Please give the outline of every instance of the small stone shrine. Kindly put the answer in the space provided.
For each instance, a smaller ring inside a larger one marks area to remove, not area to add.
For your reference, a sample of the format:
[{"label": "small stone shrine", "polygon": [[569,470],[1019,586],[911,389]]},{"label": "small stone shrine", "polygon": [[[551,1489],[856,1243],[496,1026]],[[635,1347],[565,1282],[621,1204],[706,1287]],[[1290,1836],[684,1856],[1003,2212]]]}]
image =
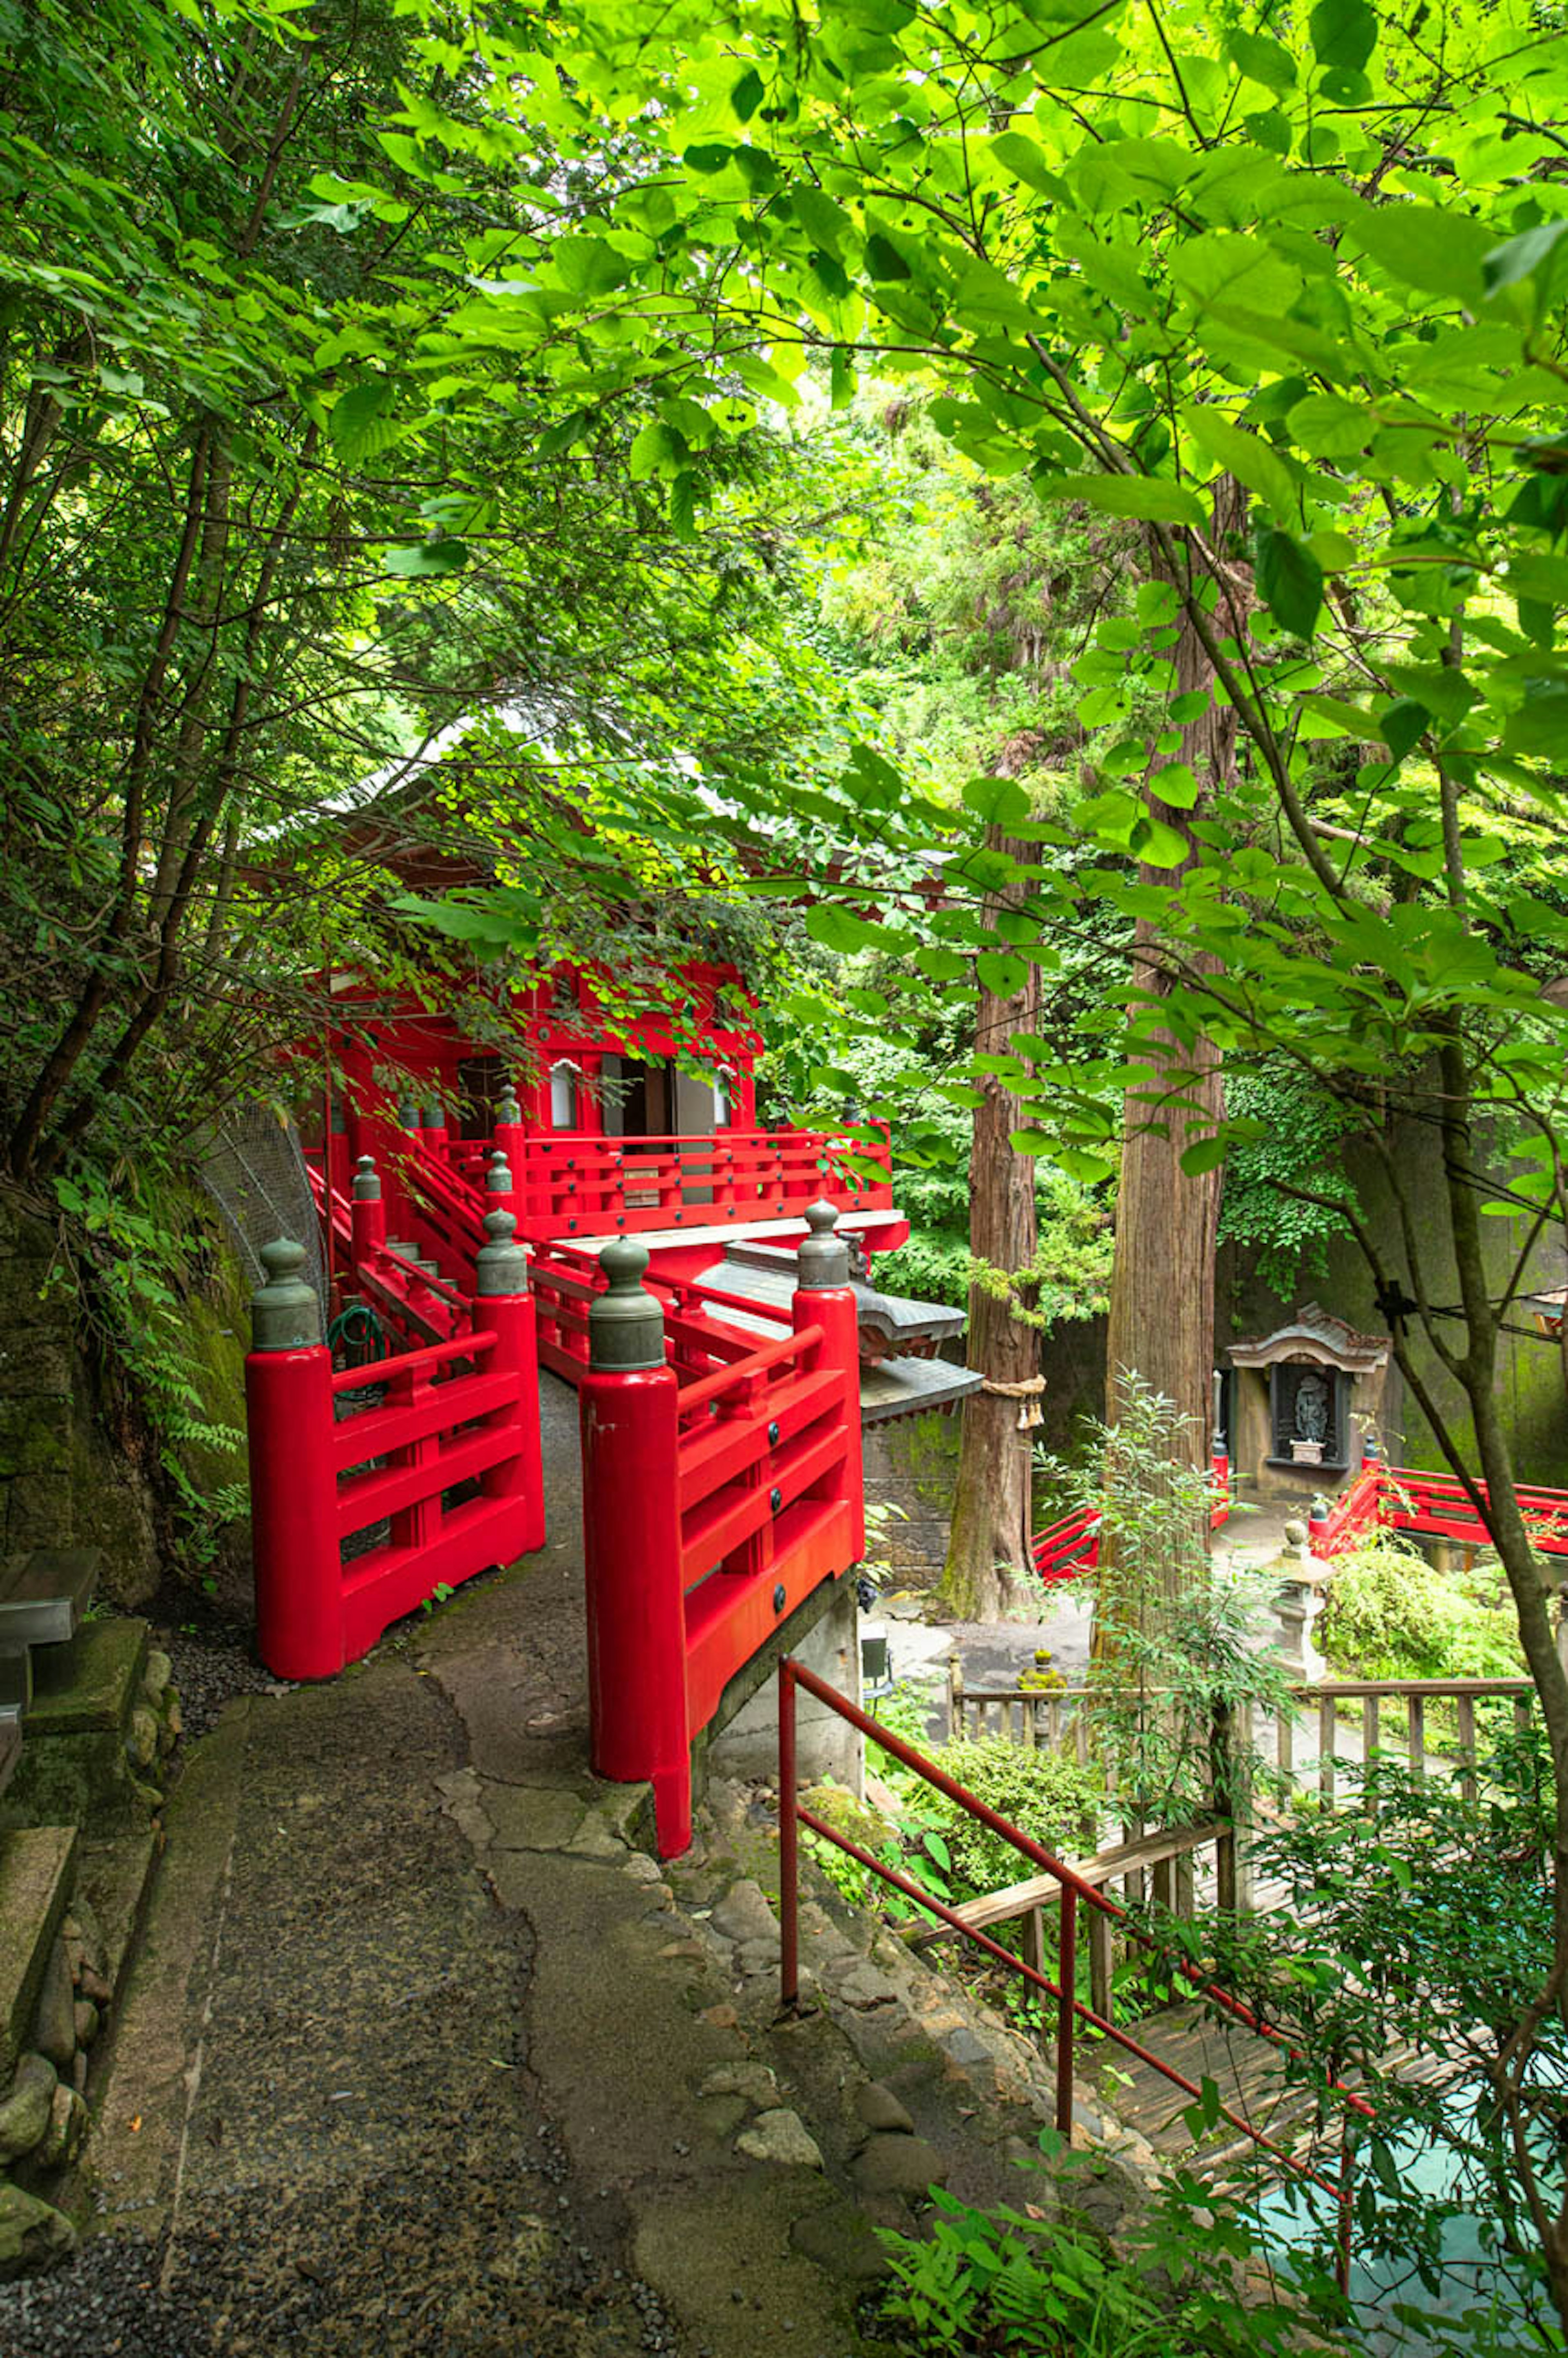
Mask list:
[{"label": "small stone shrine", "polygon": [[1343,1320],[1312,1303],[1271,1335],[1232,1343],[1227,1353],[1230,1372],[1226,1425],[1233,1472],[1255,1498],[1303,1503],[1342,1488],[1361,1467],[1363,1433],[1381,1429],[1390,1353],[1388,1337],[1357,1333]]}]

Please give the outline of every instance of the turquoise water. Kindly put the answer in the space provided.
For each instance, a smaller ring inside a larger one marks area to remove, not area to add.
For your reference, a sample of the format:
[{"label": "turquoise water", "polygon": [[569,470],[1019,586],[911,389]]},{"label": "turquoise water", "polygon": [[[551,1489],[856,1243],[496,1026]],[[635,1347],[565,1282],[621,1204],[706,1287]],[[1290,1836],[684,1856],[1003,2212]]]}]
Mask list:
[{"label": "turquoise water", "polygon": [[[1485,2353],[1541,2353],[1564,2346],[1558,2341],[1544,2342],[1522,2322],[1522,2277],[1511,2263],[1490,2251],[1482,2220],[1463,2209],[1444,2223],[1440,2249],[1440,2288],[1428,2289],[1406,2260],[1352,2260],[1349,2292],[1358,2315],[1358,2337],[1373,2358],[1421,2358],[1421,2353],[1472,2349]],[[1460,2162],[1447,2143],[1424,2140],[1412,2134],[1393,2147],[1393,2158],[1407,2190],[1444,2201],[1462,2186]],[[1287,2273],[1291,2252],[1313,2239],[1313,2223],[1283,2190],[1275,2190],[1258,2204],[1257,2223],[1271,2254]],[[1461,2328],[1457,2321],[1477,2309],[1488,2314],[1490,2332]],[[1426,2328],[1393,2315],[1396,2305],[1420,2311],[1430,2322]]]}]

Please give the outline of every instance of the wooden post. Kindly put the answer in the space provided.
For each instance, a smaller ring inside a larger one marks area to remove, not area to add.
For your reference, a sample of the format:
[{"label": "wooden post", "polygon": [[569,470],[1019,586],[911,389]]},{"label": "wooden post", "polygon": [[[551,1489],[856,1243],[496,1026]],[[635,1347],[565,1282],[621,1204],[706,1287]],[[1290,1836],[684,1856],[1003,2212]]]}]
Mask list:
[{"label": "wooden post", "polygon": [[1462,1796],[1468,1806],[1475,1808],[1478,1798],[1478,1784],[1476,1772],[1476,1709],[1474,1697],[1461,1696],[1455,1699],[1458,1746],[1461,1766],[1460,1784]]},{"label": "wooden post", "polygon": [[1412,1693],[1407,1696],[1407,1732],[1410,1769],[1414,1777],[1424,1779],[1426,1773],[1425,1717],[1425,1699]]},{"label": "wooden post", "polygon": [[956,1651],[948,1658],[947,1677],[949,1712],[948,1743],[962,1741],[964,1736],[964,1687],[962,1663],[959,1656]]},{"label": "wooden post", "polygon": [[1090,1969],[1090,2003],[1095,2012],[1107,2023],[1113,2022],[1113,1927],[1111,1918],[1098,1908],[1091,1906],[1088,1910],[1087,1926]]}]

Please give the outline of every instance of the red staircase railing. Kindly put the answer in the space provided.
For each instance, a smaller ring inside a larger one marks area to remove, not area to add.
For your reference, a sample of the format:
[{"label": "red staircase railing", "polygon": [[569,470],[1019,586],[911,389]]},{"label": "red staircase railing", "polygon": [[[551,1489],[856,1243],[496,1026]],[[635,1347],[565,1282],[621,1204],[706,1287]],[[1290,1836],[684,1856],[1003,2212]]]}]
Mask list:
[{"label": "red staircase railing", "polygon": [[[779,1664],[781,2001],[785,2013],[799,2009],[799,1828],[805,1826],[1051,2000],[1054,2006],[1056,2127],[1069,2136],[1073,2124],[1076,2045],[1082,2028],[1108,2039],[1195,2101],[1205,2102],[1205,2089],[1076,1996],[1078,1911],[1083,1905],[1119,1923],[1123,1933],[1153,1949],[1154,1941],[1097,1886],[966,1788],[905,1739],[898,1736],[797,1660],[786,1657]],[[1053,1977],[993,1940],[912,1877],[865,1849],[800,1801],[795,1698],[801,1688],[1056,1880],[1059,1892],[1057,1974]],[[1347,2283],[1353,2186],[1346,2142],[1338,2176],[1330,2179],[1220,2100],[1214,2112],[1285,2171],[1329,2194],[1336,2206],[1341,2288]],[[1254,2034],[1285,2045],[1249,2007],[1174,1960],[1172,1967],[1204,1998]],[[1351,2114],[1371,2119],[1373,2106],[1330,2076],[1323,2084]]]},{"label": "red staircase railing", "polygon": [[[647,1255],[630,1241],[604,1249],[605,1285],[587,1307],[591,1355],[580,1385],[590,1712],[594,1768],[609,1779],[653,1782],[660,1854],[678,1855],[691,1842],[690,1747],[716,1714],[725,1687],[816,1589],[860,1561],[864,1548],[857,1308],[842,1245],[831,1238],[832,1207],[814,1206],[813,1237],[803,1248],[789,1333],[762,1343],[708,1323],[672,1318],[640,1282]],[[690,1323],[687,1368],[680,1366],[681,1325]],[[708,1368],[691,1372],[690,1352],[701,1348]]]}]

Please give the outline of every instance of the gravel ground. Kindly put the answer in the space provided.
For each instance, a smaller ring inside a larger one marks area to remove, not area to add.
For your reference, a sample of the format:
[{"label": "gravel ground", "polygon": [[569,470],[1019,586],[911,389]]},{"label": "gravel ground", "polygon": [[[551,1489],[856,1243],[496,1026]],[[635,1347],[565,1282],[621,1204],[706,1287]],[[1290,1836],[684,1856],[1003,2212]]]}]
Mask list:
[{"label": "gravel ground", "polygon": [[[528,2017],[535,1943],[526,1919],[498,1907],[446,1808],[438,1781],[462,1765],[462,1732],[437,1686],[391,1647],[350,1682],[290,1689],[248,1721],[236,1772],[237,1821],[216,1915],[189,1989],[170,1993],[168,2026],[186,2067],[171,2073],[167,2045],[126,2061],[117,2046],[89,2157],[97,2231],[74,2262],[42,2279],[0,2288],[0,2358],[698,2358],[626,2265],[627,2219],[618,2187],[569,2163],[533,2071]],[[187,1654],[208,1709],[255,1674],[245,1650],[204,1628]],[[153,1908],[181,1904],[165,1866]],[[201,1829],[173,1829],[188,1854]]]},{"label": "gravel ground", "polygon": [[183,1619],[156,1629],[156,1642],[168,1652],[172,1661],[186,1738],[190,1741],[210,1732],[226,1702],[240,1694],[278,1692],[278,1685],[255,1656],[254,1627],[231,1619],[204,1603],[198,1608],[182,1602]]}]

